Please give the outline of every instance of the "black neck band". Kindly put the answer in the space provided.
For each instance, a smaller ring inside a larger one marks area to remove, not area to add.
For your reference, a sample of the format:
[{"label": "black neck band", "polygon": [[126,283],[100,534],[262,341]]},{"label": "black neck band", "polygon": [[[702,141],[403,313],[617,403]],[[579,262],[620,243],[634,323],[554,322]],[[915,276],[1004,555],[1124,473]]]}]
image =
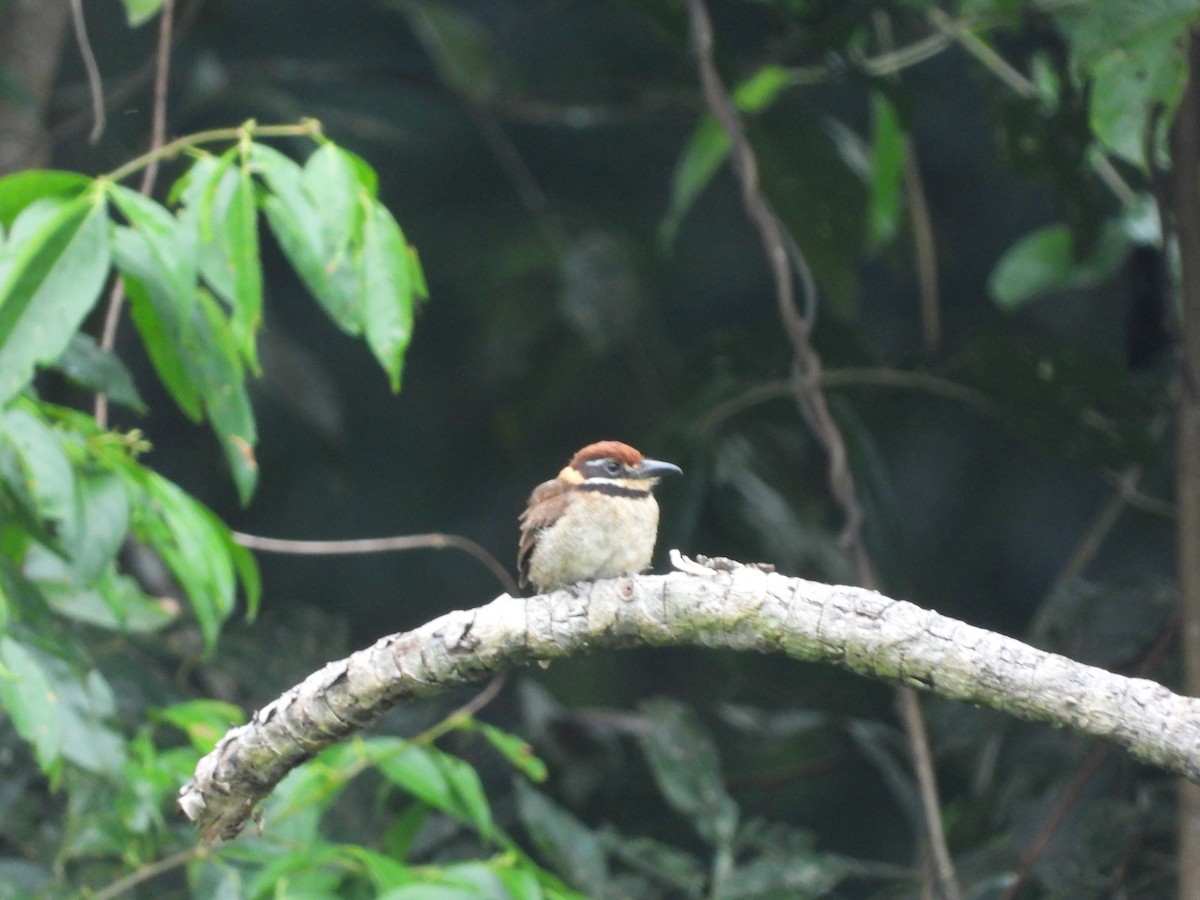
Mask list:
[{"label": "black neck band", "polygon": [[626,487],[612,482],[600,481],[592,482],[586,481],[580,485],[579,490],[599,493],[607,496],[631,498],[643,498],[651,496],[649,490]]}]

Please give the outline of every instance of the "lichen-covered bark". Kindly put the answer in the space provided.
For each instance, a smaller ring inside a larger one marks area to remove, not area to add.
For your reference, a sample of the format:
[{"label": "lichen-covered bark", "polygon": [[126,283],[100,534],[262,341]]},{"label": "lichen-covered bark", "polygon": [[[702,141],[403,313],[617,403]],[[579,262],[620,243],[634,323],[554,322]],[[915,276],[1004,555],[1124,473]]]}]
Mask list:
[{"label": "lichen-covered bark", "polygon": [[211,842],[236,836],[259,802],[293,768],[323,748],[367,724],[398,703],[488,677],[495,672],[533,662],[634,646],[695,645],[787,654],[797,659],[834,663],[854,671],[1114,741],[1145,761],[1200,780],[1200,701],[1182,697],[1153,682],[1115,675],[870,591],[790,578],[749,566],[703,568],[689,562],[671,575],[618,578],[525,599],[504,596],[478,609],[450,612],[411,632],[385,637],[369,648],[326,666],[256,713],[247,725],[232,729],[198,765],[194,779],[180,790],[180,807]]}]

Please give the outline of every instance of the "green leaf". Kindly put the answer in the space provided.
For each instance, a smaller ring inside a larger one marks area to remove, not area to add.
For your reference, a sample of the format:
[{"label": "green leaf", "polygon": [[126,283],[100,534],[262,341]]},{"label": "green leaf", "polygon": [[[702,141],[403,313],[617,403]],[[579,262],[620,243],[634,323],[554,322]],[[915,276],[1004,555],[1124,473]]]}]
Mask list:
[{"label": "green leaf", "polygon": [[194,611],[208,652],[214,647],[221,623],[230,615],[235,604],[237,578],[241,577],[243,586],[256,604],[259,587],[256,572],[252,581],[247,580],[247,561],[231,551],[232,538],[228,528],[209,509],[169,481],[135,464],[131,464],[121,471],[131,491],[132,529],[136,537],[150,545],[161,557],[184,590]]},{"label": "green leaf", "polygon": [[[673,244],[683,220],[729,154],[730,142],[726,132],[712,116],[707,115],[700,123],[686,145],[672,178],[671,195],[667,211],[659,228],[658,238],[661,247],[668,248]],[[790,75],[785,69],[775,66],[765,66],[736,88],[733,94],[736,105],[744,112],[753,114],[764,110],[771,105],[784,87],[789,83]]]},{"label": "green leaf", "polygon": [[560,873],[569,883],[589,896],[605,896],[610,885],[608,864],[599,838],[574,816],[523,781],[517,781],[515,785],[518,815],[533,844],[556,872]]},{"label": "green leaf", "polygon": [[461,897],[465,900],[512,900],[512,896],[503,881],[492,867],[482,862],[464,862],[446,866],[436,877],[418,885],[412,885],[387,896],[403,896],[420,898],[423,894],[413,894],[408,891],[425,887],[433,887],[436,891],[427,896],[434,897],[456,898]]},{"label": "green leaf", "polygon": [[1113,275],[1122,263],[1130,247],[1130,239],[1120,222],[1110,221],[1104,225],[1092,251],[1086,259],[1075,259],[1073,236],[1066,225],[1058,224],[1037,229],[1024,237],[1006,251],[991,273],[987,287],[994,302],[1004,310],[1013,311],[1033,300],[1053,292],[1090,287],[1100,283]]},{"label": "green leaf", "polygon": [[240,354],[251,368],[258,372],[256,335],[262,321],[263,291],[257,227],[257,200],[251,172],[239,146],[217,160],[210,156],[200,157],[179,185],[184,204],[184,216],[194,221],[199,237],[199,262],[201,274],[212,289],[230,308],[233,332]]},{"label": "green leaf", "polygon": [[0,700],[21,737],[34,746],[39,767],[45,772],[52,773],[60,765],[62,746],[62,729],[57,707],[59,700],[50,679],[43,666],[43,655],[38,651],[7,636],[1,636],[0,641]]},{"label": "green leaf", "polygon": [[70,558],[73,571],[80,582],[88,582],[98,578],[114,559],[126,535],[130,515],[128,496],[123,481],[115,474],[103,472],[81,473],[78,479],[79,515],[72,520],[73,527],[64,534],[64,547]]},{"label": "green leaf", "polygon": [[730,846],[738,824],[739,812],[737,804],[725,789],[716,748],[711,738],[687,707],[673,701],[658,699],[642,704],[641,709],[648,728],[639,734],[640,743],[661,792],[670,805],[688,819],[698,834],[714,847],[721,848]]},{"label": "green leaf", "polygon": [[339,896],[338,888],[344,877],[339,867],[335,866],[339,853],[338,848],[317,839],[306,843],[298,841],[284,842],[290,851],[275,856],[254,875],[243,896],[249,900],[267,900],[271,898],[308,898],[314,900]]},{"label": "green leaf", "polygon": [[365,287],[365,322],[367,343],[388,375],[393,392],[399,391],[402,366],[412,332],[414,294],[408,248],[398,224],[382,204],[372,201],[364,228],[363,264]]},{"label": "green leaf", "polygon": [[1188,29],[1171,22],[1146,34],[1136,41],[1126,42],[1120,51],[1102,56],[1091,68],[1093,83],[1090,93],[1089,122],[1096,136],[1107,149],[1146,171],[1147,133],[1156,110],[1168,121],[1178,105],[1186,79],[1186,58],[1181,49]]},{"label": "green leaf", "polygon": [[473,722],[471,728],[478,731],[516,768],[533,781],[537,783],[544,782],[548,776],[546,764],[534,754],[532,747],[523,738],[508,733],[487,723]]},{"label": "green leaf", "polygon": [[489,807],[476,771],[465,762],[435,749],[402,742],[383,743],[372,740],[368,745],[380,771],[387,779],[429,805],[473,825],[482,837],[491,839],[495,832]]},{"label": "green leaf", "polygon": [[[36,213],[41,221],[35,232],[18,241],[11,237],[0,254],[0,405],[22,390],[30,380],[35,365],[58,359],[98,298],[109,268],[108,222],[102,197],[90,194],[62,204],[52,214]],[[14,223],[14,235],[23,231]]]},{"label": "green leaf", "polygon": [[0,701],[8,712],[19,734],[34,746],[39,765],[44,772],[56,778],[64,759],[90,772],[116,773],[124,763],[124,743],[108,723],[115,712],[115,700],[110,687],[98,672],[80,674],[65,660],[6,635],[0,638]]},{"label": "green leaf", "polygon": [[872,133],[871,162],[867,216],[869,245],[877,249],[886,245],[893,239],[898,228],[902,206],[903,175],[906,155],[905,137],[895,108],[881,91],[871,93]]},{"label": "green leaf", "polygon": [[[356,164],[349,154],[328,141],[322,145],[309,156],[301,171],[301,185],[318,212],[324,245],[340,256],[350,254],[351,248],[361,242],[367,200],[373,200],[377,186],[371,170],[360,159]],[[362,179],[371,179],[366,184]]]},{"label": "green leaf", "polygon": [[[195,267],[173,267],[172,256],[182,248],[172,246],[166,223],[159,219],[157,232],[150,224],[138,229],[117,228],[115,245],[117,264],[125,274],[132,315],[160,377],[185,412],[196,421],[205,413],[218,436],[243,504],[249,501],[256,485],[258,469],[254,453],[257,435],[253,412],[245,386],[245,373],[233,327],[216,301],[205,291],[195,289]],[[194,228],[171,228],[177,235],[193,232]],[[186,301],[179,292],[187,291]]]},{"label": "green leaf", "polygon": [[1148,35],[1166,29],[1185,30],[1200,14],[1200,4],[1193,0],[1105,0],[1093,3],[1063,3],[1059,0],[1037,0],[1035,5],[1051,13],[1059,27],[1068,38],[1073,61],[1084,68],[1089,68],[1106,57],[1142,40]]},{"label": "green leaf", "polygon": [[6,229],[11,227],[21,212],[36,200],[47,198],[66,200],[77,198],[93,183],[91,178],[74,172],[51,170],[28,170],[0,177],[0,226]]},{"label": "green leaf", "polygon": [[1180,99],[1186,70],[1185,51],[1188,35],[1200,12],[1200,4],[1193,0],[1106,0],[1102,2],[1062,4],[1051,0],[1039,0],[1039,5],[1047,9],[1066,38],[1074,70],[1092,79],[1090,121],[1097,136],[1109,150],[1145,169],[1144,149],[1152,110],[1161,106],[1161,121],[1171,122]]},{"label": "green leaf", "polygon": [[35,584],[51,610],[59,616],[100,628],[124,634],[146,634],[159,630],[178,618],[169,608],[147,596],[134,579],[117,573],[115,566],[111,564],[89,581],[82,581],[63,558],[34,545],[25,556],[25,573]]},{"label": "green leaf", "polygon": [[131,27],[136,27],[148,21],[156,15],[163,4],[164,0],[123,0],[128,22]]},{"label": "green leaf", "polygon": [[340,848],[341,852],[354,864],[361,866],[375,890],[375,896],[379,897],[386,891],[402,884],[410,883],[418,878],[408,867],[396,859],[363,846],[353,845],[345,845]]},{"label": "green leaf", "polygon": [[146,413],[146,407],[135,386],[128,370],[115,354],[101,349],[89,334],[78,332],[72,336],[65,351],[50,367],[78,386],[93,392],[106,394],[111,402],[122,405],[135,412]]},{"label": "green leaf", "polygon": [[117,710],[115,696],[107,681],[94,669],[81,677],[67,662],[47,656],[47,669],[53,679],[52,684],[61,701],[59,708],[62,718],[62,754],[65,759],[89,772],[118,774],[126,760],[125,742],[110,723]]},{"label": "green leaf", "polygon": [[57,433],[38,417],[26,409],[18,407],[0,414],[0,446],[8,445],[13,451],[23,477],[21,487],[33,504],[33,510],[40,520],[54,522],[59,537],[74,530],[78,506],[77,487],[73,468]]},{"label": "green leaf", "polygon": [[263,295],[262,271],[258,241],[257,204],[256,191],[247,161],[242,156],[242,163],[235,171],[235,186],[226,211],[225,226],[219,233],[222,237],[224,248],[234,272],[234,282],[232,326],[235,340],[247,364],[257,372],[259,368],[256,345],[256,334],[262,323]]},{"label": "green leaf", "polygon": [[183,357],[193,383],[199,386],[209,420],[220,440],[242,504],[248,503],[257,484],[258,466],[254,449],[257,442],[257,434],[253,411],[245,385],[244,370],[233,329],[217,303],[206,291],[200,291],[191,325],[184,338]]},{"label": "green leaf", "polygon": [[236,705],[216,700],[201,699],[179,703],[150,712],[150,717],[153,721],[166,723],[184,732],[195,749],[204,753],[211,751],[218,741],[230,728],[245,723],[245,713]]},{"label": "green leaf", "polygon": [[333,221],[318,206],[304,185],[301,167],[279,152],[260,144],[253,144],[250,151],[250,162],[255,172],[263,177],[268,189],[262,201],[270,226],[286,256],[314,296],[339,327],[350,335],[359,335],[362,329],[361,278],[356,261],[351,258],[350,248],[330,240],[326,233]]},{"label": "green leaf", "polygon": [[117,206],[129,221],[132,228],[144,238],[149,259],[142,261],[143,271],[140,276],[151,287],[159,287],[178,307],[180,317],[185,319],[193,301],[197,279],[198,236],[192,223],[179,220],[157,202],[120,185],[113,185],[110,192]]},{"label": "green leaf", "polygon": [[203,420],[203,402],[200,389],[191,379],[188,366],[181,351],[179,334],[181,329],[177,309],[170,303],[155,303],[155,296],[142,280],[134,274],[134,254],[141,255],[139,244],[142,240],[129,229],[117,229],[114,247],[119,265],[122,269],[124,289],[130,300],[130,313],[148,355],[160,379],[182,412],[192,421],[198,423]]}]

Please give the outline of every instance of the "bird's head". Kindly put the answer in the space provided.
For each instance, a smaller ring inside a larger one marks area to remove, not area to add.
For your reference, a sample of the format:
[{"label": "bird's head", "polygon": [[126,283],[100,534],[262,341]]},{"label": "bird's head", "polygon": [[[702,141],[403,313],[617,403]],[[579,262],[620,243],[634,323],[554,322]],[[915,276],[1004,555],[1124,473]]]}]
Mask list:
[{"label": "bird's head", "polygon": [[575,454],[569,463],[559,474],[559,479],[582,488],[603,490],[606,486],[640,493],[651,490],[663,476],[670,474],[682,474],[681,469],[674,464],[644,457],[642,453],[628,444],[610,440],[597,442],[584,447]]}]

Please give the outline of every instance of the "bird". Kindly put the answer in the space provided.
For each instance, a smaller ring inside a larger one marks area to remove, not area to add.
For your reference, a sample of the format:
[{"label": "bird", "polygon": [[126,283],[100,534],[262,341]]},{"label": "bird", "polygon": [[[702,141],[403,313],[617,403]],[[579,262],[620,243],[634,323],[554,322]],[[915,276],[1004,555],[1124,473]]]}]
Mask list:
[{"label": "bird", "polygon": [[639,573],[649,566],[657,537],[659,506],[652,492],[662,476],[683,474],[681,468],[671,463],[648,458],[630,445],[614,440],[604,440],[582,447],[556,477],[540,484],[531,493],[525,510],[519,518],[520,534],[517,559],[521,587],[532,585],[540,594],[582,582]]}]

